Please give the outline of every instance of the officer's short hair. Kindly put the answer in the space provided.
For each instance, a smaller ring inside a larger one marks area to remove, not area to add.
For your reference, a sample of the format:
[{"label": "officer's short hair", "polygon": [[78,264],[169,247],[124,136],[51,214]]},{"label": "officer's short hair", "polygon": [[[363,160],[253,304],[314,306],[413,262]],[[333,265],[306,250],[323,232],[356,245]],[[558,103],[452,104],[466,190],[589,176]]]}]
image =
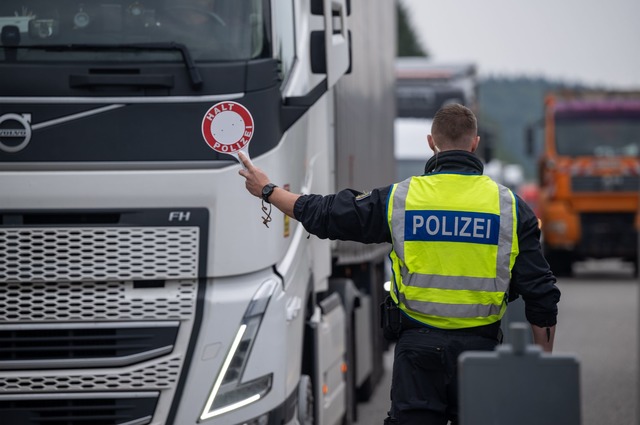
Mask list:
[{"label": "officer's short hair", "polygon": [[450,148],[465,148],[473,141],[477,134],[477,121],[475,116],[470,109],[460,104],[449,104],[438,110],[434,117],[431,129],[431,132],[435,140],[442,146],[446,146]]}]

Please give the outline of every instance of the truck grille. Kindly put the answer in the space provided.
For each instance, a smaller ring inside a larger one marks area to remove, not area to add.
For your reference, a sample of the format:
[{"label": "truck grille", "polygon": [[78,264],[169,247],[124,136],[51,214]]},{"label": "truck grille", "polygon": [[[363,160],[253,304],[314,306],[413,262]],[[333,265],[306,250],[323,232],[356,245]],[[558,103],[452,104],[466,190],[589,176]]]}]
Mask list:
[{"label": "truck grille", "polygon": [[[186,225],[174,225],[168,219],[172,211],[157,209],[109,213],[109,220],[102,220],[104,213],[82,212],[78,214],[0,212],[0,419],[2,423],[20,424],[87,425],[168,423],[169,414],[187,360],[201,297],[198,293],[202,283],[205,240],[208,212],[204,209],[190,209],[185,214],[193,219]],[[76,225],[73,217],[80,217]]]},{"label": "truck grille", "polygon": [[156,390],[172,388],[176,385],[183,359],[176,356],[169,359],[151,362],[122,371],[112,371],[95,369],[88,373],[84,371],[77,370],[73,372],[54,372],[33,374],[21,372],[4,372],[0,378],[0,394],[27,393],[44,393],[66,391],[79,391],[132,390],[151,389]]},{"label": "truck grille", "polygon": [[578,249],[578,253],[586,257],[602,258],[617,257],[631,260],[637,258],[638,234],[634,225],[635,214],[631,213],[582,213],[580,216],[580,222],[582,233],[582,237]]},{"label": "truck grille", "polygon": [[195,277],[197,268],[197,240],[198,228],[193,227],[143,228],[115,227],[111,228],[10,228],[0,230],[0,281],[4,282],[59,281],[135,279],[157,279]]},{"label": "truck grille", "polygon": [[0,369],[37,369],[96,367],[110,367],[127,365],[160,356],[171,352],[174,344],[178,329],[178,322],[172,323],[148,323],[127,323],[128,326],[103,323],[86,326],[78,325],[66,325],[60,330],[57,325],[48,326],[42,325],[0,326]]},{"label": "truck grille", "polygon": [[575,192],[615,192],[638,191],[640,188],[640,176],[572,176],[571,180],[572,190]]},{"label": "truck grille", "polygon": [[40,424],[55,425],[84,425],[131,424],[142,425],[150,423],[158,397],[157,393],[123,394],[116,397],[103,394],[96,394],[90,397],[82,398],[75,394],[58,394],[49,398],[42,398],[36,397],[30,398],[0,397],[0,409],[3,413],[3,423],[15,425],[36,425]]},{"label": "truck grille", "polygon": [[194,301],[197,289],[197,280],[192,279],[162,281],[157,288],[141,288],[134,281],[105,281],[16,283],[0,284],[0,322],[64,321],[139,320],[163,320],[188,319],[193,315]]}]

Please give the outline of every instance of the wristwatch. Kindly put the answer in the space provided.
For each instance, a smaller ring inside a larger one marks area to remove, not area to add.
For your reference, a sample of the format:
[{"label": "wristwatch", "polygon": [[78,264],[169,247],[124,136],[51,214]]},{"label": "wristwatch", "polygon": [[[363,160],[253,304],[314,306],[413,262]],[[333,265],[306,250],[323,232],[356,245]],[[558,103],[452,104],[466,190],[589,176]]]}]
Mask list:
[{"label": "wristwatch", "polygon": [[274,190],[278,186],[272,183],[267,183],[262,189],[262,198],[264,202],[270,203],[269,198],[272,194]]}]

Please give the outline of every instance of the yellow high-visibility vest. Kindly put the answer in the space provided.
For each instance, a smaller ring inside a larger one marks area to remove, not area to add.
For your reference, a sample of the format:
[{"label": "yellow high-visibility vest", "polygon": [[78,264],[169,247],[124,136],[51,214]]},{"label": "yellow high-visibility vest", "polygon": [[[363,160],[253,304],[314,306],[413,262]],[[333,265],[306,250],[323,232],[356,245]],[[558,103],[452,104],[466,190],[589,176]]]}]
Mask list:
[{"label": "yellow high-visibility vest", "polygon": [[393,241],[393,250],[390,255],[392,262],[392,298],[407,315],[424,324],[443,329],[460,329],[496,323],[504,315],[512,268],[519,251],[517,235],[516,202],[511,190],[493,181],[488,176],[439,173],[410,178],[393,186],[389,197],[387,215]]}]

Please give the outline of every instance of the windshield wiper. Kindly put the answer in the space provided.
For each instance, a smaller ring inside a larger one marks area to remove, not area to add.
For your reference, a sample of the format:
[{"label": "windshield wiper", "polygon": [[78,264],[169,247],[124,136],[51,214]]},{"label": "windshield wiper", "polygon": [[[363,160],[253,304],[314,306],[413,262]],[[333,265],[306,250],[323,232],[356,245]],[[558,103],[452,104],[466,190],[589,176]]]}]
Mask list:
[{"label": "windshield wiper", "polygon": [[121,44],[63,44],[41,45],[21,45],[11,46],[11,48],[26,49],[39,49],[47,51],[122,51],[126,50],[167,51],[179,51],[188,72],[191,83],[193,88],[197,89],[202,86],[203,81],[187,46],[181,43],[171,42],[159,42],[157,43],[143,43]]}]

